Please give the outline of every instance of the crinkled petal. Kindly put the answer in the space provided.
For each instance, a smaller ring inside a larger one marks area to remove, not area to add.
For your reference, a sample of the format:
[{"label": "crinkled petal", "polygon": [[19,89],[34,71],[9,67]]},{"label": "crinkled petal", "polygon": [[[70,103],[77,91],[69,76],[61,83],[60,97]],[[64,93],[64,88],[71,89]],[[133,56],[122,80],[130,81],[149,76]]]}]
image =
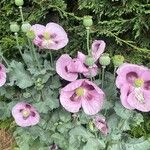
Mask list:
[{"label": "crinkled petal", "polygon": [[88,67],[88,72],[83,72],[83,74],[84,76],[89,78],[92,77],[96,76],[98,73],[98,67],[95,63],[92,67]]},{"label": "crinkled petal", "polygon": [[94,115],[98,113],[102,108],[104,100],[104,94],[100,94],[95,90],[93,91],[88,92],[88,94],[90,94],[90,98],[89,99],[89,95],[83,97],[81,98],[82,104],[83,109],[86,114],[90,115]]},{"label": "crinkled petal", "polygon": [[[137,99],[136,95],[134,91],[129,94],[127,101],[131,106],[140,111],[145,112],[149,112],[150,110],[150,92],[145,90],[141,90],[142,94],[143,94],[144,102],[143,103]],[[140,93],[139,97],[141,95]]]},{"label": "crinkled petal", "polygon": [[75,73],[73,72],[81,73],[89,71],[88,70],[82,62],[78,59],[73,59],[67,67],[69,72]]},{"label": "crinkled petal", "polygon": [[74,113],[78,112],[81,107],[81,100],[79,98],[75,100],[72,100],[71,97],[73,96],[74,92],[75,91],[68,91],[70,92],[62,90],[61,89],[60,98],[60,102],[63,107],[68,111]]},{"label": "crinkled petal", "polygon": [[77,79],[78,77],[78,73],[72,73],[67,70],[67,66],[69,65],[72,60],[72,59],[68,54],[64,54],[57,60],[56,65],[56,72],[64,79],[68,81],[73,81]]},{"label": "crinkled petal", "polygon": [[96,62],[99,58],[100,56],[103,52],[104,52],[106,44],[103,40],[95,40],[92,44],[92,54]]},{"label": "crinkled petal", "polygon": [[125,85],[121,87],[120,91],[121,93],[120,98],[122,105],[126,108],[131,110],[135,108],[131,106],[127,101],[128,96],[130,93],[130,87],[127,85]]}]

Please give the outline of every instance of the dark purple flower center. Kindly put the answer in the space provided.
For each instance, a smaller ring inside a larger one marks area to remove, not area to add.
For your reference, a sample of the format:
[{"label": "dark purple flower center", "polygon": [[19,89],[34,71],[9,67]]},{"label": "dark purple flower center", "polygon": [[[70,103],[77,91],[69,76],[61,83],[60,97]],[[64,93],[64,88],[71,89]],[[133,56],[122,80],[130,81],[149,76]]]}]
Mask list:
[{"label": "dark purple flower center", "polygon": [[137,79],[138,78],[138,74],[135,72],[129,72],[126,76],[127,81],[131,84],[133,85],[136,78]]},{"label": "dark purple flower center", "polygon": [[32,112],[32,108],[30,104],[25,104],[25,108],[24,109],[20,109],[20,113],[21,113],[24,119],[26,119],[31,116],[34,117],[36,116],[36,114],[33,110]]}]

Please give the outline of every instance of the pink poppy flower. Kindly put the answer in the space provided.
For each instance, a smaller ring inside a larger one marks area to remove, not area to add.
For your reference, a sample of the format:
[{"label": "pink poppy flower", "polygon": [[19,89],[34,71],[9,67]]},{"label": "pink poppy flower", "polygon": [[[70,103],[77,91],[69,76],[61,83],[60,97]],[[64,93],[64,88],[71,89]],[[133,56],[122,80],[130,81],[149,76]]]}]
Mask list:
[{"label": "pink poppy flower", "polygon": [[81,79],[79,80],[73,81],[73,82],[69,84],[65,87],[61,89],[60,96],[60,102],[63,107],[68,111],[74,113],[78,112],[81,107],[82,107],[85,113],[89,115],[93,115],[99,112],[101,109],[103,105],[104,99],[104,92],[96,85],[90,81],[86,79]]},{"label": "pink poppy flower", "polygon": [[21,102],[17,104],[13,107],[12,112],[12,116],[14,117],[16,124],[22,127],[32,126],[37,124],[39,122],[40,118],[39,114],[38,113],[34,107],[29,104],[24,102]]},{"label": "pink poppy flower", "polygon": [[56,65],[56,72],[64,79],[68,81],[73,81],[77,79],[78,77],[78,73],[88,72],[86,71],[88,71],[86,67],[81,63],[79,59],[75,58],[77,59],[72,59],[68,54],[64,54],[57,60]]},{"label": "pink poppy flower", "polygon": [[84,74],[83,75],[86,77],[91,77],[89,76],[93,77],[97,75],[98,71],[98,67],[95,63],[92,67],[91,65],[90,67],[85,64],[86,57],[87,56],[82,53],[83,52],[78,52],[77,58],[82,62],[87,69],[87,71],[82,73]]},{"label": "pink poppy flower", "polygon": [[6,69],[4,65],[2,64],[0,64],[0,87],[2,87],[6,82]]},{"label": "pink poppy flower", "polygon": [[108,127],[107,122],[106,124],[106,119],[102,116],[96,116],[94,120],[94,123],[96,127],[100,130],[100,133],[101,131],[103,135],[104,133],[105,137],[107,135],[109,130]]},{"label": "pink poppy flower", "polygon": [[97,61],[103,52],[104,52],[106,44],[103,40],[95,40],[92,44],[92,54],[95,60],[96,61]]},{"label": "pink poppy flower", "polygon": [[63,28],[59,25],[55,23],[51,22],[47,24],[46,27],[42,25],[38,24],[33,25],[31,28],[32,32],[33,30],[35,34],[35,39],[33,41],[34,44],[38,46],[42,49],[47,49],[58,50],[66,46],[68,42],[68,39],[67,34]]},{"label": "pink poppy flower", "polygon": [[144,73],[142,72],[146,70],[149,69],[143,66],[140,66],[135,64],[131,64],[125,63],[123,64],[118,68],[116,74],[117,72],[118,77],[117,75],[116,81],[116,85],[118,88],[122,88],[120,87],[125,84],[131,85],[134,85],[134,81],[139,78],[140,78],[142,73]]},{"label": "pink poppy flower", "polygon": [[121,92],[121,96],[120,96],[122,104],[125,108],[130,109],[136,109],[141,111],[146,112],[150,111],[150,100],[149,102],[150,94],[150,69],[147,68],[143,66],[140,66],[132,64],[123,64],[122,67],[121,65],[117,71],[117,73],[118,75],[116,79],[116,84],[119,89],[120,87]]}]

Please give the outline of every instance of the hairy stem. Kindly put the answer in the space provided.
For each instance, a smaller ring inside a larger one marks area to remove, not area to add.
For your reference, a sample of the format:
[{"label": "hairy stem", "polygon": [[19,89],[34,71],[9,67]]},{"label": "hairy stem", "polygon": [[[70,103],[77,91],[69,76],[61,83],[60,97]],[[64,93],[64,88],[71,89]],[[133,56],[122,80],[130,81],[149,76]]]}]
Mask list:
[{"label": "hairy stem", "polygon": [[102,87],[103,89],[104,82],[105,70],[106,66],[102,66]]},{"label": "hairy stem", "polygon": [[88,55],[91,56],[90,45],[90,28],[88,27],[86,27],[86,31],[87,35],[86,40],[87,38],[87,45]]},{"label": "hairy stem", "polygon": [[20,47],[18,37],[18,33],[15,33],[16,42],[18,50],[19,50],[20,54],[22,57],[23,59],[23,54]]},{"label": "hairy stem", "polygon": [[22,22],[23,23],[24,23],[24,19],[23,15],[22,6],[19,6],[20,14]]}]

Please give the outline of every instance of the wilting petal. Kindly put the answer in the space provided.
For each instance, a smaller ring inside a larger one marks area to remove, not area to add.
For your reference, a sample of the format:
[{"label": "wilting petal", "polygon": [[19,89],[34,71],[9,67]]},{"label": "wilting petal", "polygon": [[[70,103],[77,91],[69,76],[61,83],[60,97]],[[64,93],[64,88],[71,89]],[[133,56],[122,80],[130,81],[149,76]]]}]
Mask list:
[{"label": "wilting petal", "polygon": [[131,106],[127,101],[127,99],[130,93],[130,87],[127,85],[123,85],[125,86],[122,86],[120,90],[121,94],[120,96],[121,102],[124,107],[128,109],[133,109],[135,108]]},{"label": "wilting petal", "polygon": [[99,58],[100,56],[103,52],[104,52],[106,44],[103,40],[95,40],[92,44],[92,54],[96,62]]},{"label": "wilting petal", "polygon": [[78,98],[72,98],[73,94],[74,96],[74,91],[68,91],[70,92],[65,91],[64,92],[62,88],[60,95],[60,102],[63,107],[68,111],[74,113],[78,112],[81,107],[81,100]]},{"label": "wilting petal", "polygon": [[85,63],[86,57],[83,53],[78,51],[77,58],[83,63]]},{"label": "wilting petal", "polygon": [[53,42],[53,43],[50,48],[50,49],[57,50],[62,48],[66,46],[69,40],[68,39],[67,34],[63,28],[59,25],[55,23],[51,22],[50,24],[49,22],[46,26],[46,28],[45,32],[47,32],[51,35],[51,39]]},{"label": "wilting petal", "polygon": [[90,91],[92,92],[87,92],[87,95],[83,97],[82,96],[81,102],[82,100],[82,106],[85,113],[89,115],[94,115],[98,113],[102,108],[104,100],[104,94],[102,93],[101,95],[95,91]]},{"label": "wilting petal", "polygon": [[73,81],[77,79],[78,78],[78,74],[77,73],[73,73],[68,71],[67,67],[70,63],[72,60],[72,59],[68,54],[64,54],[57,60],[56,65],[56,72],[64,79],[68,81]]},{"label": "wilting petal", "polygon": [[118,75],[116,79],[116,85],[119,89],[120,88],[125,84],[128,84],[133,85],[135,80],[136,79],[140,77],[142,76],[140,75],[144,72],[143,71],[147,70],[147,68],[143,66],[140,66],[133,64],[124,63],[124,64],[120,66],[117,70],[117,73]]},{"label": "wilting petal", "polygon": [[149,112],[150,110],[150,92],[145,90],[142,90],[141,88],[141,94],[140,92],[138,96],[137,93],[134,91],[129,94],[127,101],[130,105],[136,109],[141,111],[144,112]]},{"label": "wilting petal", "polygon": [[84,65],[79,59],[73,59],[67,67],[68,71],[74,73],[81,73],[89,71],[88,70]]},{"label": "wilting petal", "polygon": [[89,78],[92,77],[96,76],[98,73],[98,66],[96,64],[92,65],[94,66],[88,67],[87,66],[88,70],[87,72],[83,72],[83,74],[84,76]]},{"label": "wilting petal", "polygon": [[105,135],[107,135],[109,130],[108,127],[108,126],[104,117],[102,116],[96,116],[94,120],[94,123],[97,128]]}]

